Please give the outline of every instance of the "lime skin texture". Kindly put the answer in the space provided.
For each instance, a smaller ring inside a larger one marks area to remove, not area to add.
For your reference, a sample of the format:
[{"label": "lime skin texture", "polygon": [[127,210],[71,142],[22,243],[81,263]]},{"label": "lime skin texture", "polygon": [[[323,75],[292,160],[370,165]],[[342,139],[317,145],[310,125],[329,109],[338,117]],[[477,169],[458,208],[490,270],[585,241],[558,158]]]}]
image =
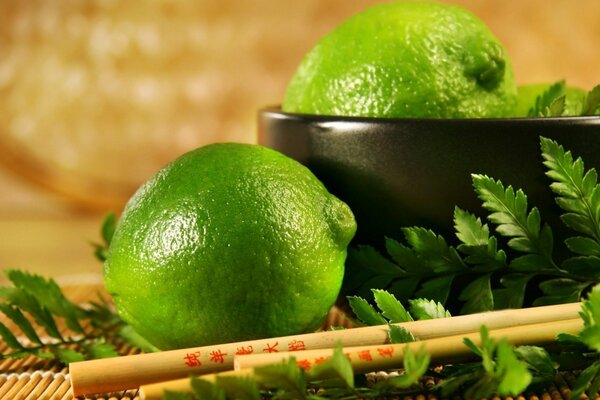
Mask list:
[{"label": "lime skin texture", "polygon": [[251,144],[222,143],[209,145],[185,154],[161,170],[141,187],[128,202],[121,216],[111,243],[104,269],[105,287],[112,296],[119,315],[138,333],[161,350],[288,335],[312,331],[320,326],[338,295],[342,282],[347,246],[356,231],[354,216],[347,205],[329,193],[323,185],[306,167],[274,150]]},{"label": "lime skin texture", "polygon": [[511,63],[502,45],[482,21],[469,12],[457,6],[435,3],[402,1],[373,6],[349,18],[324,37],[307,53],[289,83],[281,109],[291,113],[388,118],[469,118],[513,116],[516,103],[516,92]]}]

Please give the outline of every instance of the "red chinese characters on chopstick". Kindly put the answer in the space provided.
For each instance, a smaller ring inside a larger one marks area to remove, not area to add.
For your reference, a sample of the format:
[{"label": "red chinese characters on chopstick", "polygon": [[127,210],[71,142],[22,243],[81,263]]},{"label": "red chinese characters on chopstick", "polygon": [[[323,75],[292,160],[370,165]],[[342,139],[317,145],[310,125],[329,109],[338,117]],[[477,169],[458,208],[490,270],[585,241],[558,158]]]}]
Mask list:
[{"label": "red chinese characters on chopstick", "polygon": [[[197,375],[251,367],[266,362],[279,362],[281,357],[292,356],[306,367],[313,368],[327,360],[336,344],[341,344],[355,371],[390,367],[402,364],[402,352],[399,347],[388,343],[388,325],[311,333],[285,337],[269,338],[226,344],[211,345],[200,347],[77,362],[69,364],[69,372],[74,396],[131,389],[154,382],[160,378],[164,380],[188,377],[192,373]],[[580,303],[538,307],[529,309],[505,310],[447,318],[409,322],[398,324],[431,346],[440,337],[446,340],[453,336],[459,337],[459,345],[427,349],[440,360],[448,355],[442,352],[457,351],[463,348],[461,339],[472,333],[479,337],[479,328],[483,323],[491,330],[499,331],[506,330],[521,340],[525,333],[528,344],[555,340],[556,332],[577,333],[581,330]],[[371,361],[362,360],[356,352],[370,346]],[[553,325],[536,330],[522,326],[538,327],[545,324]],[[420,344],[416,344],[415,351],[419,349]]]},{"label": "red chinese characters on chopstick", "polygon": [[[239,343],[232,345],[221,345],[213,347],[209,346],[202,352],[199,351],[186,353],[183,358],[183,362],[186,367],[193,368],[202,367],[208,364],[222,364],[231,363],[234,356],[255,354],[255,347],[251,344],[241,345]],[[265,341],[261,343],[259,352],[266,353],[277,353],[281,351],[302,351],[308,349],[304,341],[305,340],[291,339],[286,342],[287,348],[281,346],[279,341]]]},{"label": "red chinese characters on chopstick", "polygon": [[253,354],[254,350],[252,345],[250,345],[245,347],[243,346],[237,348],[235,354],[238,355],[244,355]]},{"label": "red chinese characters on chopstick", "polygon": [[184,357],[183,356],[185,365],[189,367],[197,367],[202,365],[202,363],[200,360],[200,356],[201,352],[198,351],[193,353],[187,353]]},{"label": "red chinese characters on chopstick", "polygon": [[[379,359],[388,358],[392,358],[394,354],[395,349],[393,346],[377,347],[374,352],[370,349],[363,349],[352,352],[345,353],[346,357],[350,360],[354,358],[368,362],[375,362]],[[311,367],[321,364],[332,357],[317,356],[312,358],[301,358],[296,361],[296,365],[307,371],[311,369]]]},{"label": "red chinese characters on chopstick", "polygon": [[306,350],[306,347],[304,341],[300,340],[292,340],[288,342],[288,351],[299,351]]}]

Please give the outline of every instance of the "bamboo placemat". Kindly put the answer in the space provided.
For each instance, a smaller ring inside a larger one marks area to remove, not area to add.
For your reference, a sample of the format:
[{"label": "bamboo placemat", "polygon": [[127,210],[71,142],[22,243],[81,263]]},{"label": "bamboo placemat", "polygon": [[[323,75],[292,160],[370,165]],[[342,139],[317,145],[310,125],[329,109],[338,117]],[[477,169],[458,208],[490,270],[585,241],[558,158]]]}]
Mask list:
[{"label": "bamboo placemat", "polygon": [[[0,360],[0,400],[32,400],[36,399],[49,400],[74,400],[70,387],[68,367],[51,360],[42,360],[32,357],[16,360],[12,359]],[[80,305],[96,298],[96,293],[103,290],[100,279],[87,277],[86,279],[73,278],[59,281],[67,297],[72,301]],[[528,392],[516,397],[517,400],[555,400],[568,399],[574,382],[576,378],[576,374],[568,372],[559,375],[553,385],[536,392]],[[136,389],[124,392],[113,393],[87,397],[79,399],[94,400],[143,400]],[[347,326],[351,323],[339,312],[334,309],[328,319],[326,325],[333,326]],[[115,343],[120,354],[133,354],[138,351],[125,343]],[[429,394],[423,394],[412,396],[404,396],[402,400],[436,400],[436,396]],[[369,379],[385,379],[387,375],[383,373],[374,373],[369,375]],[[10,351],[5,343],[0,343],[0,352],[4,353]],[[436,384],[430,379],[423,382],[426,388]],[[0,316],[0,320],[8,326],[11,326],[4,316]]]},{"label": "bamboo placemat", "polygon": [[[21,359],[10,359],[0,360],[0,400],[32,400],[37,399],[60,400],[69,400],[74,399],[70,389],[69,374],[68,368],[57,361],[49,360],[43,360],[33,357],[29,357]],[[77,304],[82,304],[95,299],[98,292],[103,292],[101,280],[94,276],[77,276],[59,281],[65,294],[69,299]],[[125,399],[129,400],[140,399],[136,390],[109,394],[98,396],[86,397],[86,399],[109,400]],[[125,343],[116,343],[119,353],[123,355],[136,353],[137,351]],[[6,343],[0,342],[0,352],[4,353],[10,351]],[[14,328],[10,322],[2,315],[0,320],[10,328]],[[60,326],[61,334],[65,331],[66,327]]]}]

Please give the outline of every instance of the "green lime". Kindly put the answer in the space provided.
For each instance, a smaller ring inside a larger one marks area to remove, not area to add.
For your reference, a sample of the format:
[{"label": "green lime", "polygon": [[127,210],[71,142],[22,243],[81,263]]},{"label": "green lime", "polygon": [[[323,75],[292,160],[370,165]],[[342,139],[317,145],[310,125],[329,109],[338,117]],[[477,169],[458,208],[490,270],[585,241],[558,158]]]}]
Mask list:
[{"label": "green lime", "polygon": [[210,145],[185,154],[161,170],[138,190],[126,206],[112,240],[105,265],[105,287],[113,297],[118,314],[141,335],[160,349],[180,348],[294,334],[318,329],[336,299],[342,282],[347,246],[356,231],[354,216],[347,205],[329,193],[323,185],[306,167],[276,151],[256,145],[227,143]]},{"label": "green lime", "polygon": [[[552,86],[552,83],[536,83],[534,84],[527,84],[518,86],[517,91],[517,104],[515,116],[519,117],[527,117],[530,110],[536,105],[536,99]],[[564,115],[571,116],[580,115],[586,94],[586,91],[578,87],[566,86],[565,89],[565,108]]]},{"label": "green lime", "polygon": [[457,6],[418,2],[398,2],[374,6],[348,19],[323,38],[304,58],[288,86],[282,106],[283,111],[294,113],[376,117],[473,118],[513,116],[516,102],[516,88],[513,80],[512,67],[503,47],[484,24],[472,14]]}]

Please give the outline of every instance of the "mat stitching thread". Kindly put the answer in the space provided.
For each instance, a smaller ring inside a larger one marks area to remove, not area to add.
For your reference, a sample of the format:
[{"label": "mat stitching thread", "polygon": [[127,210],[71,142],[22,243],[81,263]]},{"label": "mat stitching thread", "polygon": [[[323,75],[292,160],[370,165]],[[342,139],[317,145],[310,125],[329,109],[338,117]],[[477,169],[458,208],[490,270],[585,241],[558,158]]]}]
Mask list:
[{"label": "mat stitching thread", "polygon": [[27,378],[31,379],[40,374],[42,378],[49,376],[53,378],[51,379],[62,378],[65,380],[70,380],[70,376],[69,373],[58,372],[48,371],[33,371],[35,372],[11,373],[0,373],[0,379],[11,380],[9,379],[15,378],[19,380],[23,378]]}]

